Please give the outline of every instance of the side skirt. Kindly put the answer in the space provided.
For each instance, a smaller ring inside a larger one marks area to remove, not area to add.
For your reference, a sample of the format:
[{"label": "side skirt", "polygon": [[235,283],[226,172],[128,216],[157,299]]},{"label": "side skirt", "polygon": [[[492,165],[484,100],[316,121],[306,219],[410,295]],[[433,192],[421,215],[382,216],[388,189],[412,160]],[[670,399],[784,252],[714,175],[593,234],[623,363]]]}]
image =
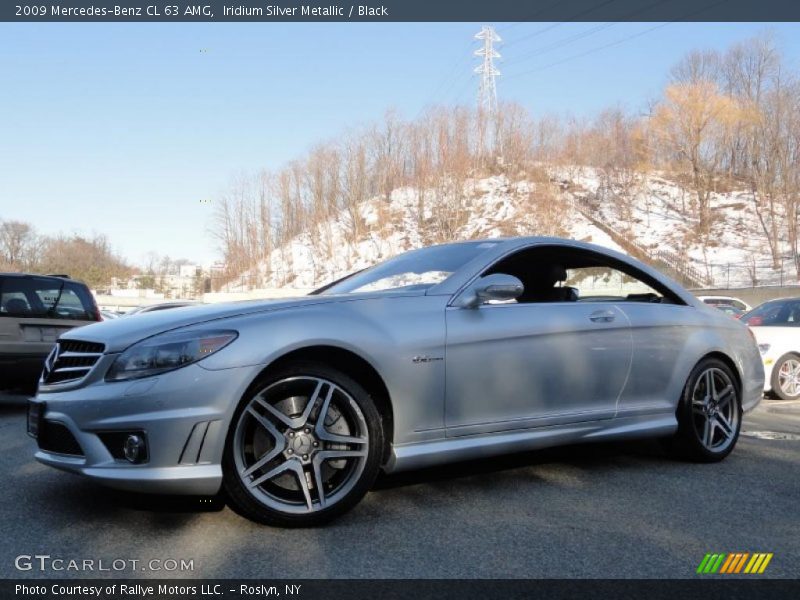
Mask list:
[{"label": "side skirt", "polygon": [[424,468],[443,464],[575,443],[667,436],[677,431],[677,422],[674,412],[616,418],[609,420],[585,422],[498,433],[467,436],[393,446],[390,458],[384,468],[387,473]]}]

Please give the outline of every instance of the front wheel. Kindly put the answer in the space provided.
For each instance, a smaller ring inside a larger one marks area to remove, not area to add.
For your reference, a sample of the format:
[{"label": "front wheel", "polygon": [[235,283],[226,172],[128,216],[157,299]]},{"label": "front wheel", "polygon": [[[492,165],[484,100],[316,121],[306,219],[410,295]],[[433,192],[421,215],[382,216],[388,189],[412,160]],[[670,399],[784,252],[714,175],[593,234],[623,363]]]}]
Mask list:
[{"label": "front wheel", "polygon": [[308,526],[322,524],[350,509],[366,494],[378,473],[384,443],[380,416],[369,394],[357,383],[342,373],[318,363],[298,362],[287,366],[257,382],[239,406],[232,421],[223,459],[223,480],[225,489],[234,508],[246,517],[265,524],[283,526]]},{"label": "front wheel", "polygon": [[800,398],[800,355],[793,353],[789,353],[778,359],[773,368],[771,378],[772,393],[782,400],[795,400]]},{"label": "front wheel", "polygon": [[668,440],[668,447],[675,455],[697,462],[718,462],[725,458],[734,448],[740,432],[742,416],[741,392],[735,376],[730,367],[719,359],[707,358],[698,363],[691,373],[684,388],[681,400],[677,410],[678,430],[674,437]]}]

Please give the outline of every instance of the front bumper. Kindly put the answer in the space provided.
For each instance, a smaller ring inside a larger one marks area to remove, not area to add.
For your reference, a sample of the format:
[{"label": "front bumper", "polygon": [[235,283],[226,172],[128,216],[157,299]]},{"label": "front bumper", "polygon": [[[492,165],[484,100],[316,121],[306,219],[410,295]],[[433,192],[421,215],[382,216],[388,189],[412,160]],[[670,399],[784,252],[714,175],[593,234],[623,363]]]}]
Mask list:
[{"label": "front bumper", "polygon": [[765,379],[763,388],[766,393],[772,390],[772,372],[775,365],[779,357],[774,357],[769,354],[763,357],[763,363],[764,373]]},{"label": "front bumper", "polygon": [[[32,402],[45,402],[43,421],[63,425],[74,437],[84,455],[78,456],[39,449],[34,456],[41,463],[63,470],[80,474],[112,487],[140,492],[205,495],[218,493],[222,480],[221,461],[228,427],[237,403],[258,371],[258,366],[219,370],[209,370],[195,364],[158,376],[134,381],[107,383],[98,379],[85,386],[62,391],[42,390]],[[135,464],[113,456],[105,433],[145,432],[148,453],[147,462]]]}]

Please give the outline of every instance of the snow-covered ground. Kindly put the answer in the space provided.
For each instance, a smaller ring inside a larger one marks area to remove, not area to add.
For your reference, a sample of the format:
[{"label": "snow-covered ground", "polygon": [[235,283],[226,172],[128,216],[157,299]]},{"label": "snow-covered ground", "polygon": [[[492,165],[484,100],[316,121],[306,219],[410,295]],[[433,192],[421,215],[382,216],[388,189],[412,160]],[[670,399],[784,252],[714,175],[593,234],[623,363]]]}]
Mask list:
[{"label": "snow-covered ground", "polygon": [[[682,261],[703,279],[703,285],[751,286],[754,262],[760,283],[778,283],[779,273],[769,266],[770,253],[748,191],[736,191],[712,194],[710,201],[713,224],[706,244],[693,236],[697,226],[689,216],[693,194],[661,174],[611,179],[595,168],[548,168],[550,183],[511,182],[503,175],[467,182],[455,201],[462,209],[455,212],[444,194],[428,189],[423,195],[424,211],[420,214],[420,194],[415,188],[394,189],[389,199],[374,198],[361,204],[362,234],[353,242],[351,218],[345,212],[277,249],[270,258],[238,279],[249,287],[313,288],[408,250],[440,241],[428,232],[445,230],[446,239],[457,240],[520,235],[556,234],[623,251],[635,249],[653,259],[667,262]],[[784,281],[797,281],[787,261]],[[222,291],[242,291],[242,284],[233,282]]]},{"label": "snow-covered ground", "polygon": [[710,229],[704,240],[697,236],[698,223],[691,208],[696,196],[689,190],[660,173],[651,173],[624,183],[612,182],[596,169],[582,168],[567,179],[564,172],[553,171],[553,177],[569,184],[564,194],[573,197],[584,210],[591,210],[594,217],[613,229],[654,258],[666,255],[691,267],[709,287],[748,287],[753,285],[799,283],[790,257],[790,248],[782,239],[779,243],[780,255],[787,256],[774,267],[769,247],[751,192],[747,190],[731,190],[711,194],[709,199]]}]

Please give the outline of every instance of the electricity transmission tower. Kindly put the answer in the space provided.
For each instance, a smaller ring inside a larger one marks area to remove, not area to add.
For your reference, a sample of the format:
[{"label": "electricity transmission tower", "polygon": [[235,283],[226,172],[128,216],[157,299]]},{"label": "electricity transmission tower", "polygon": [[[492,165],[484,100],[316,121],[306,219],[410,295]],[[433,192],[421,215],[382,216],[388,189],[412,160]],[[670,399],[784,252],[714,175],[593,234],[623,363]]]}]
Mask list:
[{"label": "electricity transmission tower", "polygon": [[494,115],[497,109],[496,77],[500,75],[500,71],[494,66],[494,59],[502,56],[495,50],[494,45],[503,42],[492,26],[483,26],[480,32],[473,37],[478,40],[482,40],[482,46],[475,51],[474,55],[483,58],[480,64],[473,71],[481,76],[479,88],[478,107],[482,114],[486,116]]}]

